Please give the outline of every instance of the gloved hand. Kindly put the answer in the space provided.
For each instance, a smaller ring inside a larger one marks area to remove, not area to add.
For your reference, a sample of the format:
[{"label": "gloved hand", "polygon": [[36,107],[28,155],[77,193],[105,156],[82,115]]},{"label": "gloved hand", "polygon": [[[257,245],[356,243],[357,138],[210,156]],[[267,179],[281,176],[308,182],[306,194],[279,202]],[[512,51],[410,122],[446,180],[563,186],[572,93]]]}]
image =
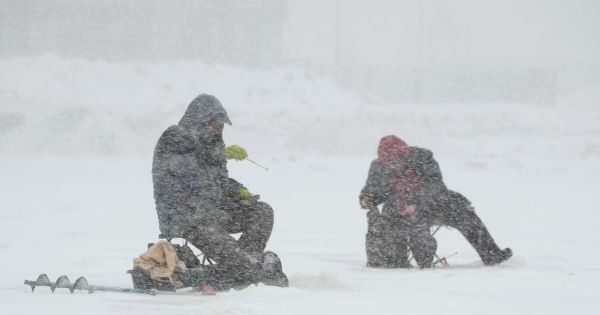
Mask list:
[{"label": "gloved hand", "polygon": [[245,149],[238,145],[230,145],[225,148],[224,151],[225,158],[229,160],[232,159],[237,160],[241,160],[245,159],[248,155]]},{"label": "gloved hand", "polygon": [[241,200],[247,200],[253,197],[254,195],[247,189],[242,187],[238,190],[238,194]]},{"label": "gloved hand", "polygon": [[360,200],[360,205],[362,209],[366,209],[368,210],[372,207],[372,203],[370,199],[371,198],[366,197],[362,197]]}]

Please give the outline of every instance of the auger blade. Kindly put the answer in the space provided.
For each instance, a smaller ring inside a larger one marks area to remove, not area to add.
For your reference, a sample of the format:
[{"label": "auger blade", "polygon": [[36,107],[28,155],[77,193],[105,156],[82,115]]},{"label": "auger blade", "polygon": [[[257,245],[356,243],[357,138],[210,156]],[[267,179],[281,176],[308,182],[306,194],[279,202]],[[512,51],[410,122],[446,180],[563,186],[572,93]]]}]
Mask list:
[{"label": "auger blade", "polygon": [[51,287],[52,285],[47,275],[46,274],[43,274],[39,275],[36,281],[25,280],[24,284],[30,286],[33,293],[37,286],[47,286]]},{"label": "auger blade", "polygon": [[71,287],[71,283],[69,279],[66,275],[61,275],[63,276],[60,276],[51,288],[51,292],[54,293],[55,289],[58,288],[68,288],[72,293]]},{"label": "auger blade", "polygon": [[73,293],[75,289],[80,290],[88,290],[90,294],[91,293],[93,292],[93,288],[90,286],[89,285],[87,279],[84,277],[79,277],[75,282],[71,288],[70,287],[71,293]]}]

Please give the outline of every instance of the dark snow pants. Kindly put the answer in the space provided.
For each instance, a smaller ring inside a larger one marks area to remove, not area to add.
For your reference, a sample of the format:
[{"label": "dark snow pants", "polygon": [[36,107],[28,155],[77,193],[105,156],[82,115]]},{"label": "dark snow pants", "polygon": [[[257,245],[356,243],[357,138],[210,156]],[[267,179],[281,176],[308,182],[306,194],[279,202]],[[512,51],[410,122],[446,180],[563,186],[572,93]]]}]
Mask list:
[{"label": "dark snow pants", "polygon": [[421,220],[413,222],[405,218],[381,214],[375,210],[371,210],[367,213],[368,221],[368,230],[366,238],[367,266],[371,267],[394,268],[406,268],[410,267],[409,256],[409,251],[411,251],[419,267],[424,268],[428,268],[432,266],[433,259],[437,248],[437,243],[434,237],[431,235],[428,222]]},{"label": "dark snow pants", "polygon": [[[232,212],[230,218],[227,223],[221,226],[213,224],[198,224],[184,235],[187,240],[203,252],[206,256],[220,264],[234,268],[241,266],[251,266],[259,262],[272,231],[274,220],[273,210],[267,203],[258,201],[243,205],[236,211]],[[231,236],[230,233],[242,233],[238,240]]]},{"label": "dark snow pants", "polygon": [[270,205],[264,202],[259,201],[241,205],[238,211],[232,213],[229,222],[225,228],[228,233],[242,233],[237,242],[242,249],[256,257],[260,257],[265,249],[273,228],[274,222],[274,215],[273,210]]},{"label": "dark snow pants", "polygon": [[436,199],[432,213],[434,224],[448,226],[457,229],[467,240],[476,251],[485,264],[493,264],[498,258],[504,255],[481,220],[475,212],[469,200],[458,192],[450,191],[440,198]]}]

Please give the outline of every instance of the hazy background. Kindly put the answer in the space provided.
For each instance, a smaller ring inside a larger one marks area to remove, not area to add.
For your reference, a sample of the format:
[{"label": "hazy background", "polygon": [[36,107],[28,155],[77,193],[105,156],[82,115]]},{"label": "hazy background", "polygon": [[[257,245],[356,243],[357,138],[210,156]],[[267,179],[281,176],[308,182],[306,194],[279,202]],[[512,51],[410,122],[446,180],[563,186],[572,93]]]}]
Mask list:
[{"label": "hazy background", "polygon": [[[176,122],[190,100],[200,93],[216,94],[229,110],[236,127],[228,130],[231,141],[242,142],[257,152],[272,152],[266,142],[292,151],[367,155],[382,133],[396,132],[409,140],[454,153],[456,145],[444,137],[465,133],[462,126],[470,126],[467,138],[472,139],[494,128],[496,137],[519,129],[519,137],[546,135],[561,129],[567,123],[586,132],[596,132],[595,116],[581,110],[595,108],[600,97],[600,2],[591,0],[564,1],[386,0],[364,1],[347,0],[295,1],[271,0],[234,1],[230,0],[167,1],[150,0],[0,1],[0,153],[113,155],[117,154],[149,156],[157,136],[167,126]],[[570,108],[569,113],[545,113],[553,117],[542,121],[535,118],[551,108]],[[523,120],[513,109],[538,108],[543,112],[526,114],[533,118]],[[488,112],[468,116],[459,112],[461,105]],[[511,118],[494,118],[493,108],[510,112]],[[407,114],[408,107],[421,110],[431,107],[433,113]],[[383,108],[403,112],[392,115],[372,112]],[[590,127],[580,126],[583,120],[590,120]],[[330,141],[312,141],[313,135]],[[455,113],[452,119],[441,112]]]},{"label": "hazy background", "polygon": [[96,1],[90,0],[4,1],[0,2],[0,56],[7,57],[37,55],[50,52],[61,56],[121,62],[144,60],[188,60],[256,67],[292,64],[327,75],[346,87],[358,90],[383,103],[496,102],[522,102],[552,105],[558,96],[600,82],[600,2],[592,0],[563,1],[559,0],[486,1],[464,0],[451,1],[435,0],[377,0],[373,1],[337,0],[303,1],[265,0],[236,1],[228,0],[172,1],[142,0],[124,1],[114,0]]}]

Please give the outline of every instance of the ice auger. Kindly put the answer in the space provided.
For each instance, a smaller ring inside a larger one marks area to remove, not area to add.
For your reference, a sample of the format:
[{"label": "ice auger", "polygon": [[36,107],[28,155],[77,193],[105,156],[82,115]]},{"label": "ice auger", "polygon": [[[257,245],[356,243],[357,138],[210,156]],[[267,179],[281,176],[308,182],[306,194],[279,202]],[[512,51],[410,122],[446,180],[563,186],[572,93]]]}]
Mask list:
[{"label": "ice auger", "polygon": [[99,286],[89,285],[87,279],[84,277],[77,278],[74,283],[71,283],[67,275],[60,276],[55,282],[51,282],[49,278],[46,274],[40,274],[36,281],[26,280],[23,283],[31,287],[32,292],[34,292],[35,288],[41,286],[50,287],[51,292],[54,293],[57,288],[64,288],[69,289],[70,293],[74,293],[75,290],[87,290],[89,294],[98,291],[122,292],[141,293],[153,295],[156,294],[156,290],[151,290],[130,288],[126,288],[106,286]]}]

